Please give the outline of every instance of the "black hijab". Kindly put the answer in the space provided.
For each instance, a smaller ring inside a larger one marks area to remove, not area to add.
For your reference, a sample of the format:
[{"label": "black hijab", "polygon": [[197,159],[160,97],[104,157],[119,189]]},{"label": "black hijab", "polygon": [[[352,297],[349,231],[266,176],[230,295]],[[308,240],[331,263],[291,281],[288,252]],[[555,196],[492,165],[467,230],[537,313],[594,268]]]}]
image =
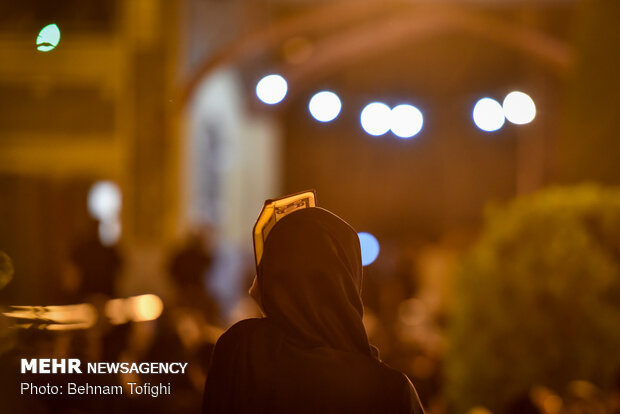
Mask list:
[{"label": "black hijab", "polygon": [[258,300],[268,319],[292,340],[306,347],[325,347],[368,355],[373,354],[362,321],[363,307],[360,295],[362,283],[362,270],[360,244],[357,234],[351,226],[334,214],[321,208],[309,208],[294,212],[283,218],[275,225],[267,238],[257,276]]},{"label": "black hijab", "polygon": [[376,356],[376,350],[370,346],[362,321],[363,309],[361,298],[362,272],[360,245],[357,234],[347,223],[328,211],[318,208],[310,208],[294,212],[283,218],[274,226],[266,240],[252,295],[262,307],[267,318],[240,321],[225,332],[217,342],[205,386],[203,413],[356,413],[423,413],[416,392],[405,375],[382,364]]}]

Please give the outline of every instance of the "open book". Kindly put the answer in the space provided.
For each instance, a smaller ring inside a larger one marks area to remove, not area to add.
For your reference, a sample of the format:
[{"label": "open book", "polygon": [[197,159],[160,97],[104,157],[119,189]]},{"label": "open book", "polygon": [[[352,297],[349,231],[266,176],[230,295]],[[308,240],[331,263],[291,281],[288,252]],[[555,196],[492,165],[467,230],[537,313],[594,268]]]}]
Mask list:
[{"label": "open book", "polygon": [[316,194],[314,189],[305,191],[289,195],[279,198],[266,200],[253,229],[253,236],[254,250],[256,266],[258,267],[263,253],[264,244],[270,231],[278,221],[287,215],[297,210],[316,206]]}]

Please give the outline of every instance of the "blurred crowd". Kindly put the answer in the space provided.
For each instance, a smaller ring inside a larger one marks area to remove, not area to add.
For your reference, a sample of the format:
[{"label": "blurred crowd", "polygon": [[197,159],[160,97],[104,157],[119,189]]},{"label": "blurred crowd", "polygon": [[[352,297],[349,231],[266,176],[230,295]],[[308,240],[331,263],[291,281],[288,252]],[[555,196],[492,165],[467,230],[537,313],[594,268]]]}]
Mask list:
[{"label": "blurred crowd", "polygon": [[[240,319],[260,316],[260,311],[246,293],[253,275],[252,269],[244,271],[237,302],[225,304],[211,283],[216,253],[207,231],[192,231],[170,251],[165,264],[170,290],[159,307],[157,300],[118,298],[115,290],[123,265],[123,253],[118,247],[105,245],[92,234],[77,243],[69,259],[60,289],[65,295],[64,303],[85,303],[94,308],[98,316],[90,326],[73,328],[70,320],[56,321],[40,312],[30,319],[5,306],[4,316],[0,320],[0,391],[3,403],[15,412],[44,413],[93,413],[114,412],[199,413],[203,389],[214,344],[225,329]],[[365,309],[364,322],[371,342],[378,347],[383,361],[407,374],[413,382],[428,413],[441,414],[455,412],[445,395],[444,356],[446,348],[445,332],[448,315],[447,286],[463,242],[445,241],[431,243],[418,241],[396,247],[382,246],[382,259],[365,268],[363,294]],[[620,375],[613,388],[603,390],[591,383],[577,378],[564,390],[552,390],[540,384],[532,384],[531,389],[514,399],[504,412],[553,414],[568,413],[620,413]],[[20,358],[78,358],[85,361],[179,361],[188,362],[187,375],[118,374],[114,376],[83,374],[79,378],[69,375],[18,374]],[[126,388],[128,382],[171,383],[172,393],[155,398],[125,393],[121,396],[75,396],[41,395],[25,398],[18,390],[20,382],[63,384],[69,380],[94,385],[121,385]],[[470,414],[492,413],[488,408],[480,406],[469,409]]]}]

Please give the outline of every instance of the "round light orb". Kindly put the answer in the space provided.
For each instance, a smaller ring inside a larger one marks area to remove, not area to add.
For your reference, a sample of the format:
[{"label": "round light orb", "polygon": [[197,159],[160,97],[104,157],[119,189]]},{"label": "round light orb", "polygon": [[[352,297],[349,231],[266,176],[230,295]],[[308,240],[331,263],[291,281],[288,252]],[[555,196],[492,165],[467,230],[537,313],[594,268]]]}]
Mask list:
[{"label": "round light orb", "polygon": [[500,103],[493,99],[489,98],[482,98],[475,104],[472,115],[474,122],[479,129],[488,132],[499,130],[505,124],[504,112]]},{"label": "round light orb", "polygon": [[55,24],[49,24],[41,29],[37,37],[36,41],[37,49],[38,51],[47,52],[53,50],[57,46],[59,42],[61,37],[59,27]]},{"label": "round light orb", "polygon": [[132,320],[136,322],[156,320],[161,314],[164,307],[163,302],[157,295],[151,294],[146,294],[144,295],[136,296],[126,299],[128,300],[132,315]]},{"label": "round light orb", "polygon": [[88,195],[88,210],[91,216],[97,220],[106,222],[116,219],[120,212],[122,201],[122,197],[120,189],[118,185],[111,181],[98,181],[90,189]]},{"label": "round light orb", "polygon": [[362,265],[365,266],[372,264],[378,256],[380,249],[379,243],[377,239],[372,234],[365,232],[359,232],[358,235],[360,242],[362,261]]},{"label": "round light orb", "polygon": [[511,123],[520,125],[529,123],[536,117],[536,107],[534,102],[530,96],[522,92],[517,91],[513,91],[506,96],[503,102],[503,110],[505,116]]},{"label": "round light orb", "polygon": [[391,118],[391,109],[386,104],[379,102],[374,102],[367,105],[361,112],[360,120],[362,127],[366,133],[375,136],[379,136],[384,134],[390,130]]},{"label": "round light orb", "polygon": [[324,122],[328,122],[334,120],[339,115],[342,105],[338,96],[334,93],[330,91],[321,91],[314,95],[309,102],[308,107],[311,114],[317,121]]},{"label": "round light orb", "polygon": [[395,107],[391,110],[391,130],[397,137],[404,138],[411,138],[421,131],[423,124],[423,116],[420,110],[414,106],[405,104],[402,104]]},{"label": "round light orb", "polygon": [[264,77],[256,84],[256,96],[263,102],[270,105],[276,104],[282,101],[286,95],[288,88],[286,80],[281,76],[276,74],[272,74]]}]

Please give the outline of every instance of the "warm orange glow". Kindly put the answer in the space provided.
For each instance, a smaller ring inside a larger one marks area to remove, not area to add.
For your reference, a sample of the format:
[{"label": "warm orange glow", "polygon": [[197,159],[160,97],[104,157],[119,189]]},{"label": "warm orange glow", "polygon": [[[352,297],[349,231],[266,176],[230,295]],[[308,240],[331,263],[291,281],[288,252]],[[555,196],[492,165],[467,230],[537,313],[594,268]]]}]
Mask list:
[{"label": "warm orange glow", "polygon": [[119,299],[111,299],[107,301],[104,307],[104,313],[111,323],[116,325],[125,323],[129,321],[129,317],[126,305],[125,299],[117,298]]},{"label": "warm orange glow", "polygon": [[12,319],[30,320],[30,322],[17,325],[19,327],[23,327],[27,328],[33,325],[41,325],[41,329],[56,330],[86,329],[92,327],[96,322],[98,317],[96,308],[90,304],[75,304],[77,305],[55,306],[11,306],[10,311],[2,313],[5,316]]},{"label": "warm orange glow", "polygon": [[560,412],[562,408],[562,400],[559,396],[552,394],[548,394],[542,401],[542,405],[543,409],[546,414],[556,414]]},{"label": "warm orange glow", "polygon": [[556,414],[560,412],[562,408],[563,403],[561,398],[549,389],[542,386],[538,386],[533,388],[530,392],[530,396],[535,405],[539,407],[545,414]]},{"label": "warm orange glow", "polygon": [[147,294],[126,298],[121,298],[111,299],[107,301],[104,307],[104,312],[110,323],[117,325],[129,322],[138,322],[155,320],[160,316],[163,310],[163,302],[159,297],[153,294]]},{"label": "warm orange glow", "polygon": [[88,323],[76,323],[74,324],[52,324],[43,326],[42,329],[47,330],[54,331],[77,330],[88,329],[92,327],[92,324]]},{"label": "warm orange glow", "polygon": [[132,320],[136,322],[155,320],[160,316],[163,310],[163,302],[158,296],[151,294],[147,294],[145,295],[135,296],[127,299],[128,307],[131,311]]},{"label": "warm orange glow", "polygon": [[[94,326],[98,318],[98,312],[93,304],[76,304],[61,306],[11,306],[3,315],[15,321],[14,327],[24,329],[35,327],[44,330],[66,330],[87,329]],[[158,296],[151,294],[147,294],[125,298],[109,299],[104,306],[104,314],[110,323],[116,325],[131,322],[138,322],[155,320],[160,316],[163,310],[163,302]]]},{"label": "warm orange glow", "polygon": [[492,414],[492,412],[486,408],[481,406],[476,406],[467,411],[467,414]]}]

